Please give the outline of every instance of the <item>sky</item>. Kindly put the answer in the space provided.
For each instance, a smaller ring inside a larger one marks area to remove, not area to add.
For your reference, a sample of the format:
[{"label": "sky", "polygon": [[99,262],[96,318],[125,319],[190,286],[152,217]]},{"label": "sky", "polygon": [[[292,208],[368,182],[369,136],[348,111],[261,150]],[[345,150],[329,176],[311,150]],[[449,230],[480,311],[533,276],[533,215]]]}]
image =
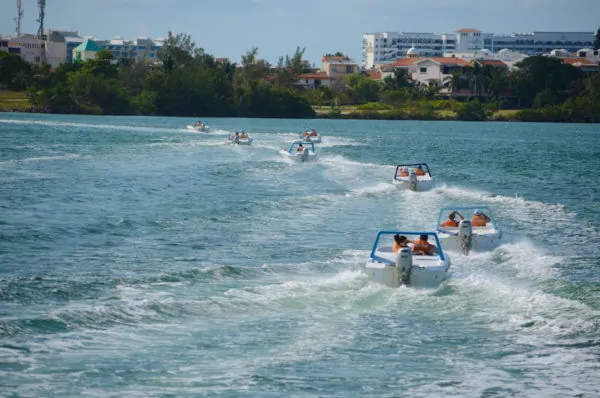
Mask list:
[{"label": "sky", "polygon": [[[339,51],[361,62],[362,34],[382,31],[451,33],[461,28],[477,28],[485,32],[500,34],[540,31],[583,31],[595,32],[600,26],[600,0],[354,0],[46,0],[45,28],[68,28],[99,39],[109,39],[117,36],[132,39],[142,36],[154,38],[167,36],[168,31],[190,34],[197,45],[216,57],[225,57],[238,63],[242,55],[255,46],[259,48],[259,57],[274,64],[280,56],[293,54],[297,47],[305,48],[305,59],[320,67],[322,55]],[[11,34],[15,32],[16,0],[0,0],[0,34]],[[21,33],[37,33],[37,0],[22,0],[24,11]]]}]

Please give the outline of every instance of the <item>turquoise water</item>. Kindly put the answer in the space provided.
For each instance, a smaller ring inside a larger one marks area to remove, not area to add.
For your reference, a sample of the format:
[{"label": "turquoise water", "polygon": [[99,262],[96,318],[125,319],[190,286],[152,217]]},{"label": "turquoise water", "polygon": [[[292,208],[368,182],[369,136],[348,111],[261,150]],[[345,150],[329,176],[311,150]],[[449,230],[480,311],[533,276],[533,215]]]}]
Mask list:
[{"label": "turquoise water", "polygon": [[[80,396],[363,397],[600,396],[600,349],[600,214],[598,206],[600,179],[600,126],[594,125],[550,124],[300,120],[208,119],[214,132],[207,135],[184,130],[190,119],[0,114],[0,396]],[[466,257],[454,252],[448,279],[437,290],[391,289],[369,282],[361,272],[378,229],[434,229],[439,207],[490,205],[506,242],[494,251]],[[398,162],[428,162],[438,186],[422,194],[399,190],[390,183]],[[305,128],[320,129],[324,142],[318,145],[319,162],[293,165],[277,153]],[[222,145],[228,133],[243,128],[256,140],[251,147]]]}]

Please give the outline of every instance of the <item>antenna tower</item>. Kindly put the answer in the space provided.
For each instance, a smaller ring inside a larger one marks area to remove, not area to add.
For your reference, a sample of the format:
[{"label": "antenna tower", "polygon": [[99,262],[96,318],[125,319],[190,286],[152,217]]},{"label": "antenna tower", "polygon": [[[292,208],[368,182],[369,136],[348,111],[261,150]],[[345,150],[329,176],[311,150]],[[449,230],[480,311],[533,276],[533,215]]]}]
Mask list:
[{"label": "antenna tower", "polygon": [[21,21],[24,13],[23,11],[22,4],[22,0],[17,0],[17,15],[13,20],[15,21],[16,25],[16,30],[18,39],[21,35]]},{"label": "antenna tower", "polygon": [[39,17],[36,22],[39,22],[38,39],[43,39],[44,35],[44,22],[45,10],[46,0],[38,0],[39,16]]}]

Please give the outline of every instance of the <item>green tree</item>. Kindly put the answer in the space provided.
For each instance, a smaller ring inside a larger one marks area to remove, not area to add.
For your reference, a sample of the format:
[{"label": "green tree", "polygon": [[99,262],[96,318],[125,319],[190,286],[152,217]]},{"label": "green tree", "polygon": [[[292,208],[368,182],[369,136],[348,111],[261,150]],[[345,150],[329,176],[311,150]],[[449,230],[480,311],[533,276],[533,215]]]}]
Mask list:
[{"label": "green tree", "polygon": [[546,89],[556,92],[561,100],[566,96],[563,92],[569,88],[574,81],[582,78],[581,72],[576,68],[571,65],[565,64],[559,59],[553,57],[537,56],[531,56],[516,64],[517,69],[511,76],[511,84],[514,88],[522,101],[522,105],[526,107],[531,106],[537,94]]},{"label": "green tree", "polygon": [[17,54],[0,51],[0,84],[5,85],[8,89],[15,90],[23,90],[32,83],[32,66]]},{"label": "green tree", "polygon": [[413,85],[412,79],[409,76],[406,69],[400,68],[394,68],[392,75],[388,76],[383,79],[383,89],[391,91],[400,90],[404,88],[411,88]]},{"label": "green tree", "polygon": [[456,94],[456,93],[460,91],[466,84],[466,77],[463,71],[460,69],[453,72],[449,75],[445,77],[444,82],[450,90],[453,98]]},{"label": "green tree", "polygon": [[471,89],[476,97],[480,97],[487,89],[490,79],[488,75],[484,72],[484,68],[477,62],[475,62],[472,67],[467,70],[466,75]]},{"label": "green tree", "polygon": [[367,76],[362,74],[352,74],[344,78],[345,83],[349,89],[348,93],[353,102],[360,104],[360,103],[375,102],[379,100],[379,95],[381,88],[380,82],[371,79]]}]

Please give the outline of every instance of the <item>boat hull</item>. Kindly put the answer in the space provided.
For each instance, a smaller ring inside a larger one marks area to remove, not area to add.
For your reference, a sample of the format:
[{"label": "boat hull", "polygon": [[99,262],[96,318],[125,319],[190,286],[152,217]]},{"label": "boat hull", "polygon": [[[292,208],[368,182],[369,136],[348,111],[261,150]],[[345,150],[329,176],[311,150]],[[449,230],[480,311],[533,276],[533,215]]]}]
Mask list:
[{"label": "boat hull", "polygon": [[[450,266],[449,262],[440,264],[433,266],[427,266],[413,265],[409,281],[406,285],[411,287],[424,288],[436,288],[446,279],[447,273]],[[395,264],[388,264],[370,260],[365,265],[364,270],[369,279],[375,282],[391,287],[395,288],[403,285],[402,279],[398,269]]]},{"label": "boat hull", "polygon": [[[421,192],[429,190],[433,188],[433,179],[427,176],[417,177],[417,184],[416,191]],[[392,183],[400,188],[411,190],[410,185],[408,177],[396,177],[392,179]]]},{"label": "boat hull", "polygon": [[316,136],[304,135],[301,134],[299,137],[301,139],[308,142],[319,143],[321,143],[321,136],[319,135]]},{"label": "boat hull", "polygon": [[209,127],[205,125],[199,127],[197,126],[189,125],[188,124],[187,129],[190,130],[197,132],[207,132],[209,131]]},{"label": "boat hull", "polygon": [[[482,234],[478,234],[474,231],[471,238],[471,245],[470,252],[480,252],[491,251],[501,245],[502,232],[498,231]],[[461,242],[459,236],[448,234],[441,232],[438,235],[441,243],[445,249],[450,251],[461,252]]]},{"label": "boat hull", "polygon": [[251,144],[253,140],[252,138],[246,139],[240,139],[236,142],[235,140],[230,138],[231,139],[227,139],[226,143],[229,144],[247,145],[251,145]]},{"label": "boat hull", "polygon": [[295,162],[301,163],[304,162],[310,162],[315,161],[317,160],[317,156],[314,152],[310,152],[307,157],[303,157],[303,153],[291,153],[287,151],[281,149],[280,154],[281,155]]}]

